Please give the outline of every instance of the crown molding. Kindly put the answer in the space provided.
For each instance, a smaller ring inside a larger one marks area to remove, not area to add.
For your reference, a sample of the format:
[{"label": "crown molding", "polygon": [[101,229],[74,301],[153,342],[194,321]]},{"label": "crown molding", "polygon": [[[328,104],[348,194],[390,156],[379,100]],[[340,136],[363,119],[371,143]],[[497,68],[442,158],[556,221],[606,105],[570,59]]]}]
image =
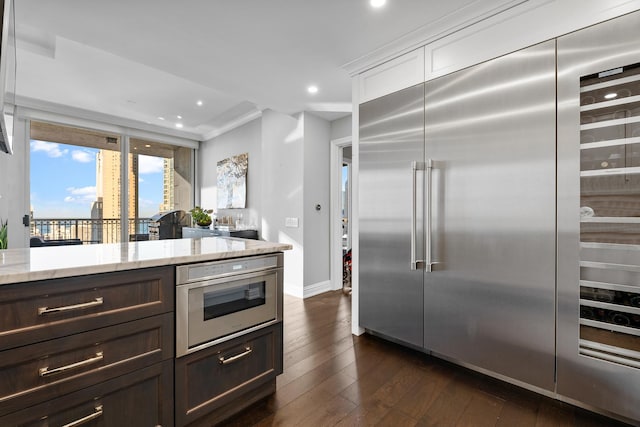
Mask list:
[{"label": "crown molding", "polygon": [[320,103],[309,103],[305,109],[305,111],[316,112],[328,112],[347,113],[351,113],[353,110],[353,104],[350,102],[322,102]]},{"label": "crown molding", "polygon": [[352,77],[401,55],[448,36],[485,20],[514,9],[518,9],[528,3],[535,3],[535,0],[514,0],[504,1],[497,6],[487,4],[486,0],[476,0],[457,10],[436,20],[432,21],[369,53],[347,63],[342,66]]},{"label": "crown molding", "polygon": [[228,122],[224,125],[204,135],[203,136],[202,141],[207,141],[230,131],[237,128],[258,118],[262,116],[262,110],[255,110],[257,111],[252,111],[240,116],[235,119]]}]

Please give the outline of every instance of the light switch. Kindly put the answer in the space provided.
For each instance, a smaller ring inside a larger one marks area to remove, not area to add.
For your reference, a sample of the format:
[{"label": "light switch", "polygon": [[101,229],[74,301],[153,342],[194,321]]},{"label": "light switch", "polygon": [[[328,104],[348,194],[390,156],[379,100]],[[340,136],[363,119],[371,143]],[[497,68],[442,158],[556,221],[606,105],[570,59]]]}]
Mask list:
[{"label": "light switch", "polygon": [[299,224],[299,222],[298,218],[292,217],[287,217],[285,220],[285,226],[291,228],[298,228]]}]

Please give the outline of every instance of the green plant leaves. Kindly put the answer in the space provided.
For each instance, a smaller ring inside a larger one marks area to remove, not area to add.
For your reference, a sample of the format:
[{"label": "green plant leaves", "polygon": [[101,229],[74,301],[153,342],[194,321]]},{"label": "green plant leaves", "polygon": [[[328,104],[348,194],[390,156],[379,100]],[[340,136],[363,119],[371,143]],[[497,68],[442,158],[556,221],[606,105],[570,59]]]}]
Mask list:
[{"label": "green plant leaves", "polygon": [[3,249],[7,249],[8,247],[8,220],[2,221],[4,220],[0,220],[0,250]]}]

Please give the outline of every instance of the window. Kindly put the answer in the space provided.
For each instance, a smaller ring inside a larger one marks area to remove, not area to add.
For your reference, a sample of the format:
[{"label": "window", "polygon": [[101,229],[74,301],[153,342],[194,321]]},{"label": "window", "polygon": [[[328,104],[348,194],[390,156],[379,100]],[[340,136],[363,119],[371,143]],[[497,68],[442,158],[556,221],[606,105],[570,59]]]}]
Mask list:
[{"label": "window", "polygon": [[148,218],[159,212],[165,212],[178,209],[186,212],[192,207],[191,198],[192,191],[191,180],[191,149],[151,141],[131,138],[130,143],[130,156],[135,178],[129,188],[129,209],[133,214],[129,216],[136,219],[129,226],[130,240],[146,239],[148,235]]},{"label": "window", "polygon": [[[145,240],[148,236],[148,225],[151,216],[160,211],[176,209],[188,210],[191,205],[192,190],[191,181],[192,149],[130,138],[126,162],[128,171],[123,178],[123,142],[120,135],[39,122],[31,122],[31,236],[40,236],[46,240],[78,239],[83,243],[115,243],[121,241],[123,223],[130,240]],[[123,196],[126,187],[126,218],[121,218]]]}]

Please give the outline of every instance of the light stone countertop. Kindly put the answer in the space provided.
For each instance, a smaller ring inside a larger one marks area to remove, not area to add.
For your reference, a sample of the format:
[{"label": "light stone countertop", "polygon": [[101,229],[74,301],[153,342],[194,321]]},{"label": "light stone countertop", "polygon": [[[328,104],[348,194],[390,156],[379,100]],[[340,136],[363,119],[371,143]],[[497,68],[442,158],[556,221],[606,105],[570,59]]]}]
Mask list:
[{"label": "light stone countertop", "polygon": [[223,237],[192,238],[107,244],[58,246],[18,249],[0,250],[0,285],[41,280],[160,266],[209,261],[278,252],[292,249],[292,245],[271,242]]}]

